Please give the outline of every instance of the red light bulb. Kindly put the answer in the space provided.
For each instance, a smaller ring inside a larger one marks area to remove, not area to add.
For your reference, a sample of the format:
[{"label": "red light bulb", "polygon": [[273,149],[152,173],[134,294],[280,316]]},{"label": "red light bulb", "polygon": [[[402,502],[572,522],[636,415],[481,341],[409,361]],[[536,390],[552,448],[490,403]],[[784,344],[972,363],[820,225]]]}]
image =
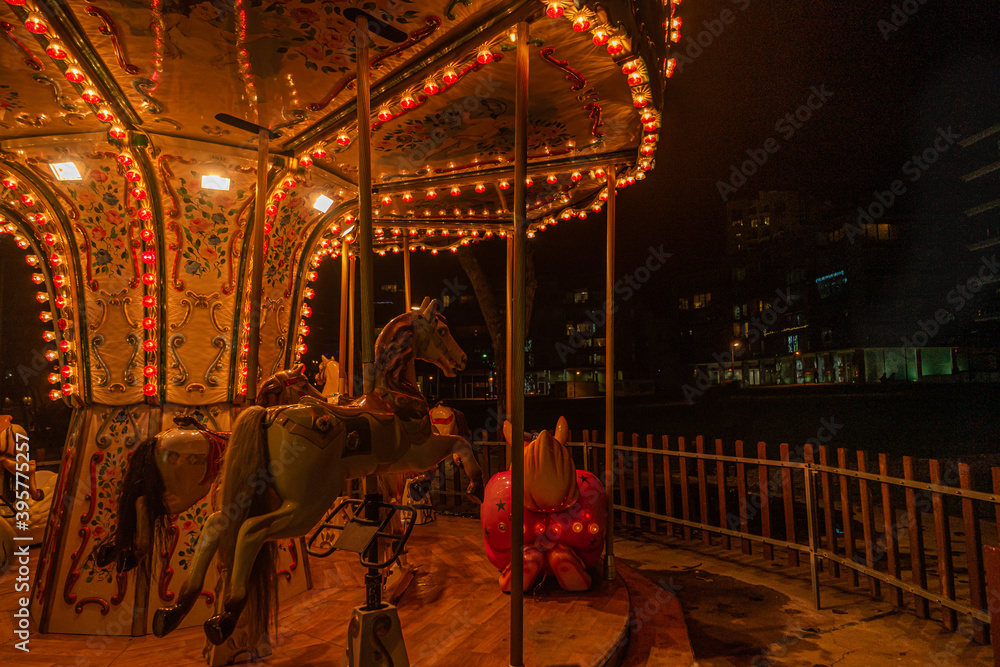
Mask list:
[{"label": "red light bulb", "polygon": [[[68,55],[63,46],[57,42],[50,42],[46,48],[47,55],[52,58],[58,60],[64,60]],[[16,4],[10,1],[12,0],[6,0],[10,4]],[[23,4],[23,0],[22,0],[21,4]]]},{"label": "red light bulb", "polygon": [[550,2],[547,6],[546,11],[546,15],[552,19],[556,19],[562,16],[564,12],[564,10],[561,4],[557,2]]},{"label": "red light bulb", "polygon": [[451,85],[458,81],[459,77],[457,72],[453,69],[449,69],[444,72],[443,77],[444,84]]},{"label": "red light bulb", "polygon": [[65,71],[64,75],[67,80],[73,83],[79,83],[85,80],[86,77],[82,70],[76,67],[71,67]]},{"label": "red light bulb", "polygon": [[154,396],[157,390],[155,385],[151,384],[145,384],[143,388],[143,392],[145,396],[150,397]]}]

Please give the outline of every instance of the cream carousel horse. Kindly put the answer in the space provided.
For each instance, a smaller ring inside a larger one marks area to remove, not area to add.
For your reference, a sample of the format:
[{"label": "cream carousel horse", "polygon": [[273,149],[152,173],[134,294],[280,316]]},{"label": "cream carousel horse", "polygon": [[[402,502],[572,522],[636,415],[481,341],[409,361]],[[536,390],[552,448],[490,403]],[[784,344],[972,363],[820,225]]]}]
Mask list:
[{"label": "cream carousel horse", "polygon": [[461,437],[431,434],[428,406],[416,386],[414,359],[435,363],[448,377],[464,368],[467,358],[450,334],[444,317],[437,313],[437,302],[425,298],[420,308],[395,318],[381,331],[377,344],[375,390],[346,407],[314,402],[267,410],[258,406],[246,409],[237,420],[225,457],[220,509],[209,518],[199,539],[189,580],[183,585],[175,606],[157,610],[153,622],[153,633],[162,637],[177,627],[197,600],[214,553],[218,550],[226,573],[223,611],[205,622],[206,636],[217,646],[232,634],[249,599],[257,613],[251,631],[266,633],[274,608],[274,540],[301,537],[313,528],[344,489],[348,479],[383,473],[428,470],[449,454],[458,453],[471,480],[467,493],[482,499],[483,476],[469,443]]},{"label": "cream carousel horse", "polygon": [[18,463],[17,456],[17,450],[18,436],[26,440],[28,435],[23,427],[9,422],[9,416],[4,415],[4,421],[9,423],[0,432],[0,476],[9,475],[14,481],[15,487],[19,472],[26,480],[27,488],[33,500],[38,501],[44,497],[44,493],[38,486],[36,480],[36,462],[32,460],[27,460],[27,470],[24,469],[24,458]]},{"label": "cream carousel horse", "polygon": [[[95,549],[95,561],[100,568],[116,561],[119,572],[130,570],[140,563],[148,563],[142,557],[152,545],[157,526],[166,528],[170,517],[183,512],[202,500],[209,492],[218,474],[230,434],[205,429],[194,417],[175,419],[180,428],[171,428],[141,442],[133,451],[126,466],[118,502],[119,510],[115,529],[111,537]],[[292,404],[307,396],[321,400],[325,398],[310,384],[300,368],[280,371],[263,382],[258,393],[258,402],[268,406]]]},{"label": "cream carousel horse", "polygon": [[321,355],[321,359],[315,380],[318,385],[322,386],[321,392],[323,396],[330,397],[339,394],[340,364],[334,359]]}]

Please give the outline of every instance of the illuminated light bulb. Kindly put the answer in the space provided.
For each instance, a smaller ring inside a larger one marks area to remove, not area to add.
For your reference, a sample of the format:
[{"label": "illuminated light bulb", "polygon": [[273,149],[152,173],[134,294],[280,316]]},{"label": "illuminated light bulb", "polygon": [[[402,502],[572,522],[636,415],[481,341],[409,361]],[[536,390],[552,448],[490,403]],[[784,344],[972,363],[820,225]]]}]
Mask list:
[{"label": "illuminated light bulb", "polygon": [[156,341],[151,339],[143,341],[143,349],[148,352],[152,352],[156,350],[157,346]]},{"label": "illuminated light bulb", "polygon": [[37,266],[39,262],[37,256],[32,255],[28,255],[25,259],[27,264],[30,266]]},{"label": "illuminated light bulb", "polygon": [[306,280],[312,282],[312,281],[316,281],[318,277],[318,273],[315,271],[310,271],[306,273]]},{"label": "illuminated light bulb", "polygon": [[[56,60],[64,60],[68,55],[65,49],[60,43],[53,41],[48,44],[45,50],[48,56]],[[10,1],[12,0],[7,0],[9,4],[16,4]]]},{"label": "illuminated light bulb", "polygon": [[654,134],[648,134],[643,137],[643,143],[650,144],[655,144],[657,141],[657,136]]},{"label": "illuminated light bulb", "polygon": [[306,353],[308,349],[306,345],[304,343],[297,346],[297,352],[301,355]]},{"label": "illuminated light bulb", "polygon": [[646,178],[644,171],[640,171],[635,174],[634,179],[637,180],[642,180]]},{"label": "illuminated light bulb", "polygon": [[607,45],[607,49],[610,55],[617,55],[624,50],[624,43],[617,37],[610,40]]},{"label": "illuminated light bulb", "polygon": [[526,186],[530,188],[531,187],[533,186],[533,180],[529,175],[525,180]]},{"label": "illuminated light bulb", "polygon": [[32,281],[36,284],[40,284],[44,283],[45,279],[44,274],[34,273],[32,276]]},{"label": "illuminated light bulb", "polygon": [[72,343],[67,340],[63,340],[58,343],[58,347],[61,352],[65,354],[65,353],[69,353],[72,349]]},{"label": "illuminated light bulb", "polygon": [[404,109],[409,110],[415,108],[417,104],[416,100],[411,95],[407,95],[401,99],[400,105]]},{"label": "illuminated light bulb", "polygon": [[152,365],[146,365],[143,369],[143,375],[146,377],[154,377],[157,372],[156,367]]},{"label": "illuminated light bulb", "polygon": [[605,191],[601,193],[599,197],[602,201],[607,201],[608,197],[608,195],[606,191]]},{"label": "illuminated light bulb", "polygon": [[644,144],[640,150],[640,154],[648,156],[655,154],[655,146],[650,144]]},{"label": "illuminated light bulb", "polygon": [[151,250],[147,250],[141,253],[141,258],[143,262],[147,264],[151,264],[155,263],[156,259],[156,255],[155,251]]},{"label": "illuminated light bulb", "polygon": [[[152,210],[144,207],[137,210],[137,216],[143,221],[149,221],[152,217]],[[148,229],[143,231],[149,231]],[[151,230],[150,232],[151,236],[152,234]]]},{"label": "illuminated light bulb", "polygon": [[24,26],[30,32],[34,34],[43,34],[48,31],[48,27],[46,24],[42,15],[36,12],[31,12],[25,21]]},{"label": "illuminated light bulb", "polygon": [[64,318],[59,318],[56,322],[57,328],[61,331],[65,331],[69,326],[69,321]]},{"label": "illuminated light bulb", "polygon": [[571,180],[575,182],[579,182],[581,179],[582,181],[583,175],[578,171],[574,171],[571,175]]},{"label": "illuminated light bulb", "polygon": [[379,109],[377,116],[380,121],[385,122],[392,119],[393,116],[391,112],[387,107],[384,106]]},{"label": "illuminated light bulb", "polygon": [[435,190],[432,189],[427,191],[426,196],[429,199],[434,199],[438,196]]},{"label": "illuminated light bulb", "polygon": [[52,316],[51,312],[47,311],[42,311],[39,315],[39,319],[43,322],[47,323],[52,321]]},{"label": "illuminated light bulb", "polygon": [[588,216],[586,212],[584,211],[580,211],[577,217],[581,220],[586,220]]},{"label": "illuminated light bulb", "polygon": [[304,304],[301,310],[301,313],[303,317],[310,317],[312,313],[312,309],[308,305]]},{"label": "illuminated light bulb", "polygon": [[574,31],[579,32],[583,32],[589,29],[590,25],[590,22],[585,16],[581,15],[576,17],[573,22],[573,27]]},{"label": "illuminated light bulb", "polygon": [[644,124],[644,130],[650,132],[654,132],[659,129],[659,124],[655,121],[654,121]]},{"label": "illuminated light bulb", "polygon": [[557,2],[551,2],[547,4],[546,13],[547,16],[552,19],[556,19],[562,16],[564,12],[563,6]]},{"label": "illuminated light bulb", "polygon": [[4,177],[2,181],[3,186],[11,190],[16,190],[18,186],[17,182],[15,179],[8,177]]},{"label": "illuminated light bulb", "polygon": [[606,173],[604,169],[602,168],[597,168],[594,172],[594,177],[597,179],[602,179],[606,178]]},{"label": "illuminated light bulb", "polygon": [[118,155],[116,159],[121,165],[127,168],[133,164],[134,161],[130,154],[123,153]]},{"label": "illuminated light bulb", "polygon": [[302,156],[299,160],[300,165],[307,167],[312,165],[313,161],[311,157],[307,156]]},{"label": "illuminated light bulb", "polygon": [[681,34],[679,30],[675,30],[670,33],[670,41],[675,42],[679,42],[681,37]]},{"label": "illuminated light bulb", "polygon": [[432,255],[436,255],[438,254],[438,250],[436,249],[432,249],[431,252]]},{"label": "illuminated light bulb", "polygon": [[391,250],[394,254],[398,254],[399,250],[399,248],[395,246],[393,246]]},{"label": "illuminated light bulb", "polygon": [[73,392],[73,388],[72,384],[68,383],[64,383],[62,386],[62,393],[65,395],[71,395]]},{"label": "illuminated light bulb", "polygon": [[310,332],[310,329],[308,325],[303,324],[299,329],[299,333],[304,336],[308,336]]},{"label": "illuminated light bulb", "polygon": [[553,174],[551,174],[547,176],[546,181],[548,184],[555,184],[558,180],[557,176]]},{"label": "illuminated light bulb", "polygon": [[266,215],[272,217],[276,216],[278,208],[275,204],[268,204],[265,209]]},{"label": "illuminated light bulb", "polygon": [[59,267],[62,263],[62,258],[58,254],[52,253],[49,257],[49,264],[53,267]]},{"label": "illuminated light bulb", "polygon": [[630,74],[636,72],[638,69],[638,64],[636,60],[629,60],[623,64],[622,69],[623,74]]},{"label": "illuminated light bulb", "polygon": [[53,401],[57,401],[61,399],[62,395],[61,391],[57,389],[54,389],[49,392],[49,398]]},{"label": "illuminated light bulb", "polygon": [[134,170],[130,170],[126,172],[126,178],[129,182],[136,183],[140,182],[142,177],[139,171]]},{"label": "illuminated light bulb", "polygon": [[642,171],[648,171],[651,167],[652,166],[650,161],[648,160],[644,160],[640,162],[639,166]]},{"label": "illuminated light bulb", "polygon": [[[150,397],[154,397],[157,391],[156,385],[152,384],[145,384],[143,388],[143,392],[145,396]],[[245,385],[244,384],[242,393],[246,393]]]},{"label": "illuminated light bulb", "polygon": [[413,201],[413,197],[412,193],[408,192],[405,192],[402,196],[402,201],[408,203]]},{"label": "illuminated light bulb", "polygon": [[[68,365],[63,365],[60,369],[60,373],[62,377],[67,378],[71,377],[73,373],[73,368]],[[50,351],[53,352],[55,351]]]},{"label": "illuminated light bulb", "polygon": [[138,201],[144,201],[147,197],[147,192],[141,187],[136,187],[132,189],[131,194],[134,199]]},{"label": "illuminated light bulb", "polygon": [[600,528],[598,524],[596,523],[590,523],[588,527],[588,531],[592,534],[596,534],[599,532]]},{"label": "illuminated light bulb", "polygon": [[58,373],[53,373],[48,374],[47,379],[50,384],[57,384],[61,382],[62,378]]},{"label": "illuminated light bulb", "polygon": [[142,319],[142,325],[144,329],[149,330],[155,329],[156,325],[155,319],[151,317],[147,317]]},{"label": "illuminated light bulb", "polygon": [[36,293],[36,299],[39,303],[43,303],[47,302],[49,297],[47,292],[40,291]]},{"label": "illuminated light bulb", "polygon": [[453,69],[449,69],[444,72],[443,77],[444,84],[451,85],[458,81],[459,77],[457,72]]},{"label": "illuminated light bulb", "polygon": [[398,236],[401,234],[401,230],[398,228],[393,228],[390,233],[394,236]]},{"label": "illuminated light bulb", "polygon": [[450,235],[450,232],[446,229],[442,229],[441,234],[442,237],[446,237]]},{"label": "illuminated light bulb", "polygon": [[457,247],[452,247],[450,250],[450,252],[455,253],[457,253]]},{"label": "illuminated light bulb", "polygon": [[88,88],[81,93],[82,99],[88,103],[93,104],[97,104],[101,102],[101,98],[97,92],[92,89]]},{"label": "illuminated light bulb", "polygon": [[56,245],[57,239],[55,235],[51,233],[45,233],[42,238],[45,244],[51,246]]},{"label": "illuminated light bulb", "polygon": [[151,295],[147,295],[142,298],[142,303],[145,308],[151,308],[155,307],[156,303],[155,296]]},{"label": "illuminated light bulb", "polygon": [[599,46],[606,44],[610,38],[609,34],[606,30],[602,29],[596,29],[593,34],[593,44]]},{"label": "illuminated light bulb", "polygon": [[644,95],[640,94],[633,99],[633,106],[636,108],[642,108],[647,106],[648,102]]},{"label": "illuminated light bulb", "polygon": [[67,80],[73,83],[79,83],[85,80],[86,76],[83,71],[76,67],[70,67],[65,71],[64,75]]},{"label": "illuminated light bulb", "polygon": [[70,300],[66,297],[61,295],[54,298],[54,303],[57,308],[64,309],[70,305]]},{"label": "illuminated light bulb", "polygon": [[59,274],[53,275],[53,284],[57,287],[63,287],[66,282],[65,276]]},{"label": "illuminated light bulb", "polygon": [[21,237],[17,237],[15,240],[16,245],[23,250],[27,250],[30,244],[27,240]]},{"label": "illuminated light bulb", "polygon": [[33,197],[29,194],[24,194],[20,196],[20,200],[24,205],[29,207],[33,206],[35,202]]},{"label": "illuminated light bulb", "polygon": [[[311,154],[314,159],[324,159],[327,155],[327,151],[322,147],[315,147]],[[350,139],[345,132],[341,132],[338,136],[336,140],[338,144],[346,146],[350,143]]]},{"label": "illuminated light bulb", "polygon": [[126,135],[124,129],[119,126],[114,126],[109,129],[109,134],[112,138],[117,139],[123,139]]},{"label": "illuminated light bulb", "polygon": [[502,190],[505,190],[509,189],[510,185],[508,181],[506,180],[501,180],[499,184],[499,188]]},{"label": "illuminated light bulb", "polygon": [[561,218],[566,221],[570,220],[572,216],[571,212],[565,211],[567,212],[562,213]]},{"label": "illuminated light bulb", "polygon": [[477,62],[482,65],[488,64],[493,61],[494,57],[492,53],[487,49],[481,49],[477,56]]},{"label": "illuminated light bulb", "polygon": [[314,298],[315,294],[315,291],[311,288],[306,288],[303,293],[306,299],[310,299]]},{"label": "illuminated light bulb", "polygon": [[642,84],[644,80],[641,74],[637,72],[632,72],[634,73],[628,74],[628,84],[634,86]]},{"label": "illuminated light bulb", "polygon": [[381,201],[383,205],[391,205],[393,202],[391,195],[386,195],[382,196]]},{"label": "illuminated light bulb", "polygon": [[290,190],[294,188],[298,184],[294,178],[288,178],[283,182],[283,186],[286,190]]},{"label": "illuminated light bulb", "polygon": [[459,186],[455,185],[457,186],[453,186],[450,190],[450,194],[453,196],[458,196],[461,194],[461,190]]},{"label": "illuminated light bulb", "polygon": [[148,272],[143,274],[141,279],[143,283],[148,286],[153,286],[156,282],[156,277],[154,273]]},{"label": "illuminated light bulb", "polygon": [[280,201],[284,200],[287,196],[286,192],[282,190],[278,190],[273,194],[272,199],[276,201]]},{"label": "illuminated light bulb", "polygon": [[432,79],[426,79],[423,90],[429,95],[433,95],[437,94],[440,90],[440,88],[436,82]]}]

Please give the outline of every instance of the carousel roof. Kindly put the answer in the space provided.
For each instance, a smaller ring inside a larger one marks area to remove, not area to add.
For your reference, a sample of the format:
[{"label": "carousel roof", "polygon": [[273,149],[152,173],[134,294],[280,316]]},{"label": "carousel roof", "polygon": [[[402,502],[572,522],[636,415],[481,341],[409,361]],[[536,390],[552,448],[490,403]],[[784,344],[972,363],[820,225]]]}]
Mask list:
[{"label": "carousel roof", "polygon": [[[341,246],[357,213],[357,177],[354,18],[361,11],[371,16],[372,173],[375,181],[375,250],[383,254],[409,248],[438,252],[508,232],[512,218],[514,75],[512,30],[518,21],[530,22],[528,233],[598,210],[607,196],[605,170],[613,169],[620,188],[642,179],[655,153],[664,81],[673,70],[668,46],[678,40],[678,1],[411,0],[138,1],[8,0],[0,4],[0,178],[0,215],[39,268],[37,282],[52,299],[53,338],[63,379],[54,389],[121,404],[151,396],[189,403],[230,400],[239,374],[238,348],[212,338],[243,329],[239,315],[256,184],[258,127],[268,128],[269,165],[266,196],[265,310],[270,309],[279,334],[260,352],[274,357],[274,367],[293,359],[310,270]],[[190,323],[206,335],[198,365],[184,357],[180,330]],[[134,333],[136,342],[111,351],[109,325]]]}]

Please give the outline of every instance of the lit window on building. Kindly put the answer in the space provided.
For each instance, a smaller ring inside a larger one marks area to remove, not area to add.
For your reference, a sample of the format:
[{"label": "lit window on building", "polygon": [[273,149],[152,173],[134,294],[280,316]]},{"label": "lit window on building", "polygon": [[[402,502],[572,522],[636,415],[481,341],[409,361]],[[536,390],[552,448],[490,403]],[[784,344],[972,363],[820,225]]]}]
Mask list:
[{"label": "lit window on building", "polygon": [[575,332],[575,327],[573,323],[567,323],[566,328],[566,335],[568,336],[572,336]]},{"label": "lit window on building", "polygon": [[593,322],[584,322],[576,325],[576,330],[581,333],[593,333],[595,329]]},{"label": "lit window on building", "polygon": [[693,305],[694,309],[698,309],[705,308],[709,306],[711,301],[711,293],[704,293],[700,294],[695,294],[693,300]]},{"label": "lit window on building", "polygon": [[733,316],[734,320],[740,320],[743,313],[740,305],[735,305],[733,308]]},{"label": "lit window on building", "polygon": [[789,335],[787,339],[788,352],[793,353],[799,351],[799,334]]},{"label": "lit window on building", "polygon": [[589,297],[588,290],[576,290],[573,295],[573,299],[574,303],[586,303]]},{"label": "lit window on building", "polygon": [[816,281],[819,297],[823,299],[840,294],[845,290],[847,279],[845,272],[843,270],[825,275],[816,279]]},{"label": "lit window on building", "polygon": [[688,310],[690,307],[690,301],[686,298],[679,298],[678,308],[681,310]]}]

